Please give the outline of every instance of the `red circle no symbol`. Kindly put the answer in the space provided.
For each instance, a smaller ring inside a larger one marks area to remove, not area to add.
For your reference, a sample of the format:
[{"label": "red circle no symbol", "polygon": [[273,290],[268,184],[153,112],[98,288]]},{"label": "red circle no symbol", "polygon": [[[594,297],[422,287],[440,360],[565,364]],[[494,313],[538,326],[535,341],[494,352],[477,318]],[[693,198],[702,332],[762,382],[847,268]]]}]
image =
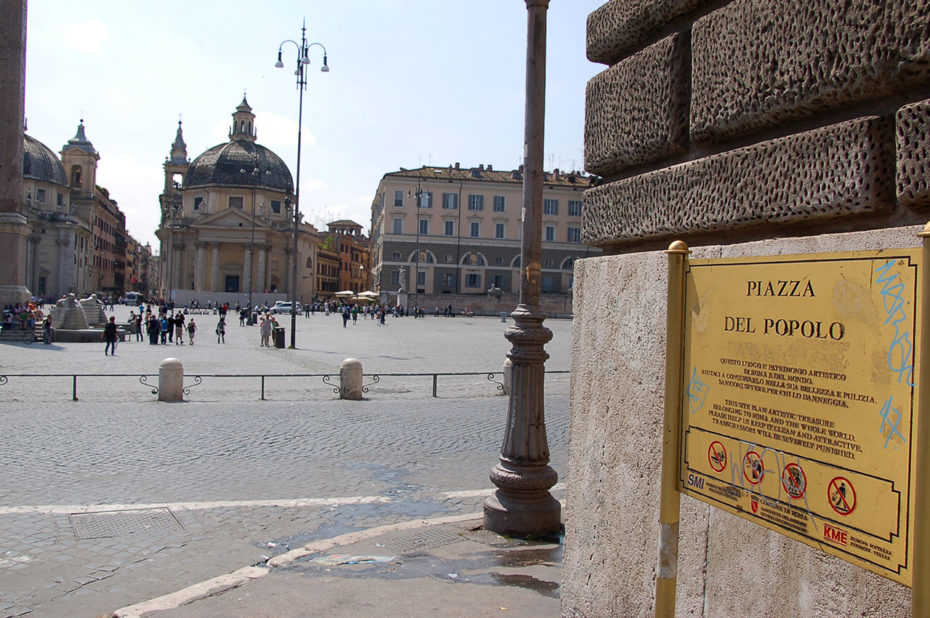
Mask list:
[{"label": "red circle no symbol", "polygon": [[721,472],[726,468],[727,462],[727,453],[723,444],[719,441],[715,441],[710,444],[708,451],[708,458],[710,466],[715,472]]},{"label": "red circle no symbol", "polygon": [[782,484],[785,490],[792,499],[799,499],[803,497],[806,491],[806,484],[807,482],[806,475],[801,467],[796,463],[790,463],[783,468],[782,477]]},{"label": "red circle no symbol", "polygon": [[828,500],[832,509],[840,515],[846,516],[850,514],[855,510],[857,501],[855,489],[850,481],[843,477],[836,477],[830,481],[828,488]]},{"label": "red circle no symbol", "polygon": [[746,481],[753,485],[758,485],[762,481],[764,474],[764,465],[761,457],[756,451],[750,451],[743,457],[743,474]]}]

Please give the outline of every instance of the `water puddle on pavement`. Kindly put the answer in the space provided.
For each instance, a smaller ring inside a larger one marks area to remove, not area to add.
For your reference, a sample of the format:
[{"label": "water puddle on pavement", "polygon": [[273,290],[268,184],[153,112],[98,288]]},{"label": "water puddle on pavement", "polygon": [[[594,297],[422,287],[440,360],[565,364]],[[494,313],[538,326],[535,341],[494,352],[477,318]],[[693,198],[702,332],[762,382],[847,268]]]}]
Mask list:
[{"label": "water puddle on pavement", "polygon": [[561,561],[561,546],[536,549],[480,552],[471,554],[466,558],[444,560],[427,553],[410,553],[395,557],[389,562],[370,560],[330,565],[319,554],[301,559],[285,569],[292,572],[300,572],[308,576],[321,575],[336,577],[367,579],[402,579],[431,578],[455,584],[464,584],[517,587],[532,591],[551,598],[559,598],[559,581],[548,581],[523,573],[503,573],[495,570],[499,568],[525,568],[533,566],[555,566]]}]

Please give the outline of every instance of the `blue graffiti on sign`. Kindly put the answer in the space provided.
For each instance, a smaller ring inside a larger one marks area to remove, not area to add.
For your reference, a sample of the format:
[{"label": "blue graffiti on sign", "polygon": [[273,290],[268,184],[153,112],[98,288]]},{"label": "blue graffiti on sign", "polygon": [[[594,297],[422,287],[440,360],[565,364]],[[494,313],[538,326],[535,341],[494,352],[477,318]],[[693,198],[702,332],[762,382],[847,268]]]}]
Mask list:
[{"label": "blue graffiti on sign", "polygon": [[689,406],[692,415],[703,409],[709,387],[699,376],[697,368],[694,367],[688,388]]},{"label": "blue graffiti on sign", "polygon": [[[893,407],[893,397],[890,396],[884,403],[880,413],[882,417],[880,432],[884,434],[886,425],[889,429],[884,445],[886,449],[892,436],[896,435],[904,442],[908,442],[902,433],[899,431],[898,426],[901,420],[902,416],[900,409]],[[895,416],[894,420],[889,420],[893,412]]]},{"label": "blue graffiti on sign", "polygon": [[[894,329],[894,336],[888,350],[887,359],[889,369],[898,376],[898,384],[903,380],[909,386],[914,386],[913,379],[914,368],[913,363],[913,345],[910,332],[906,327],[908,315],[905,310],[906,302],[902,294],[906,287],[899,274],[891,275],[890,270],[897,260],[889,260],[876,269],[878,276],[875,281],[882,285],[881,292],[882,303],[886,314],[885,325],[892,325]],[[903,443],[908,441],[898,428],[902,418],[901,409],[894,407],[893,394],[884,402],[880,412],[881,417],[880,432],[883,436],[887,432],[884,448],[888,446],[889,442],[893,436],[899,437]]]},{"label": "blue graffiti on sign", "polygon": [[881,295],[883,306],[886,313],[885,325],[890,324],[894,326],[895,333],[888,352],[888,365],[892,372],[897,373],[899,384],[903,378],[908,386],[914,386],[913,379],[913,345],[910,332],[904,327],[908,318],[905,308],[905,300],[902,295],[905,285],[898,274],[890,275],[890,268],[895,264],[895,260],[890,260],[876,269],[880,276],[876,279],[877,283],[882,284]]}]

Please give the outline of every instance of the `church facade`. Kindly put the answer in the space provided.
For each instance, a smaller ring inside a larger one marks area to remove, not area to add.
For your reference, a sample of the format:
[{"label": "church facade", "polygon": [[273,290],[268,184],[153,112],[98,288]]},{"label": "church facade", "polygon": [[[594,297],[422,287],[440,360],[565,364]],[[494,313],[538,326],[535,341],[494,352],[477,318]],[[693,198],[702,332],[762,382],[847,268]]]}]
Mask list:
[{"label": "church facade", "polygon": [[[61,149],[61,159],[43,143],[24,133],[23,170],[24,211],[30,230],[26,240],[25,283],[34,296],[53,299],[72,293],[82,296],[93,293],[118,298],[128,291],[148,292],[147,284],[151,277],[149,270],[152,248],[138,244],[127,232],[125,216],[107,190],[96,183],[97,162],[101,156],[87,138],[82,120],[75,135]],[[130,246],[134,247],[132,273],[128,269]]]},{"label": "church facade", "polygon": [[[233,114],[228,142],[214,146],[191,161],[188,157],[180,122],[170,155],[164,163],[165,177],[164,190],[160,197],[161,219],[157,234],[161,247],[159,265],[162,297],[183,305],[192,301],[263,304],[292,298],[293,285],[299,302],[311,301],[316,291],[316,254],[320,236],[313,226],[300,221],[297,226],[297,250],[294,254],[294,182],[288,167],[274,152],[257,143],[255,115],[244,97]],[[293,262],[297,259],[297,280],[292,282]]]}]

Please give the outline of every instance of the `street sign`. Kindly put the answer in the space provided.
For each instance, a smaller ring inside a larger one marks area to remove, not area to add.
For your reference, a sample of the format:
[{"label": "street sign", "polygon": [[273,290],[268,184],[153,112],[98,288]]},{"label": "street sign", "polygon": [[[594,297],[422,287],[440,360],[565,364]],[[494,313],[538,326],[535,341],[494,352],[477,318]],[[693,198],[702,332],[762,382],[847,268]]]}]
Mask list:
[{"label": "street sign", "polygon": [[684,493],[910,586],[913,566],[913,536],[919,358],[921,250],[905,250],[688,261],[685,273],[682,384],[682,426],[678,487]]}]

